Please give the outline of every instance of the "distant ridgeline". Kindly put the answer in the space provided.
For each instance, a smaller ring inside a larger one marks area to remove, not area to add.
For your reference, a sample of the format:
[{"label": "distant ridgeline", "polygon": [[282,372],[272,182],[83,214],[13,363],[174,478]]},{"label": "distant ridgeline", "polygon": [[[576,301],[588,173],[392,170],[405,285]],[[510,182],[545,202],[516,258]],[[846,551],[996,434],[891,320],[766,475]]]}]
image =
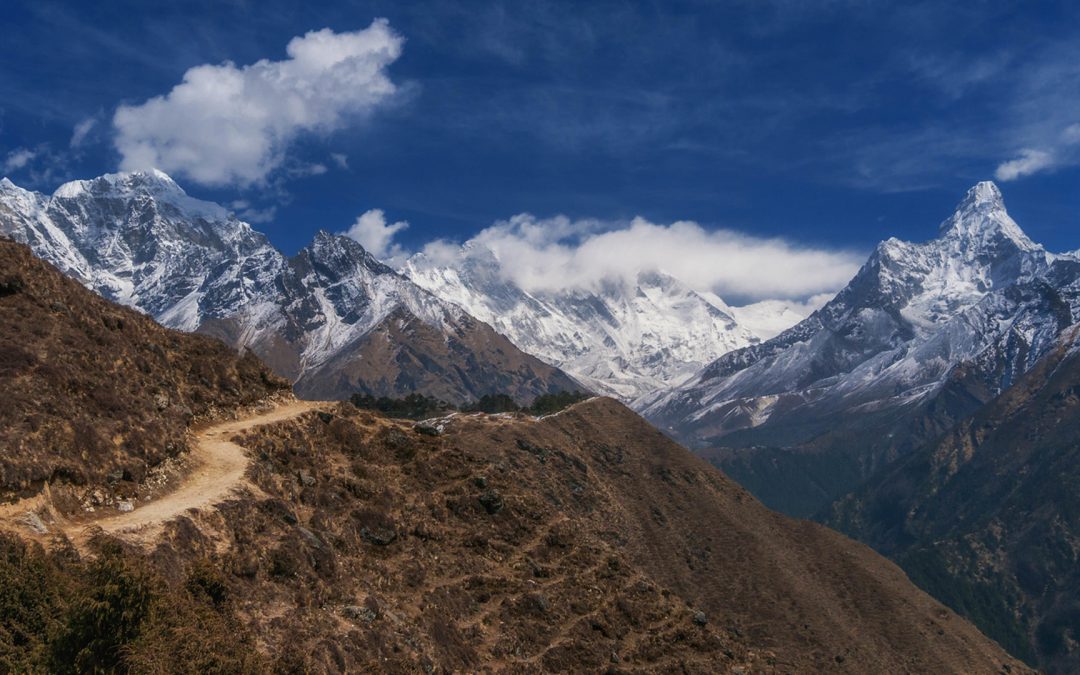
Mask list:
[{"label": "distant ridgeline", "polygon": [[577,391],[561,391],[556,393],[540,395],[529,406],[521,406],[508,394],[490,394],[482,396],[479,400],[462,406],[456,406],[443,400],[417,393],[410,394],[402,398],[378,397],[367,394],[354,394],[349,401],[358,408],[377,411],[389,417],[409,419],[420,419],[442,415],[454,412],[477,412],[490,413],[519,412],[538,416],[556,413],[574,404],[589,398],[589,394]]}]

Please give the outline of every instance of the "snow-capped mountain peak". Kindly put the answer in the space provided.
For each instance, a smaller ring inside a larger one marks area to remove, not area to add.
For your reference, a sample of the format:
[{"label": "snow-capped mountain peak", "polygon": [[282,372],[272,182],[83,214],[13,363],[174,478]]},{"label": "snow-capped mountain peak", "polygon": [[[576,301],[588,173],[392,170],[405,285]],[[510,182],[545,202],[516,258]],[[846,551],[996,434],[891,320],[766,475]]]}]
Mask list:
[{"label": "snow-capped mountain peak", "polygon": [[[760,342],[757,334],[740,324],[731,308],[712,293],[694,291],[672,275],[657,269],[643,270],[631,277],[610,277],[592,285],[579,285],[562,288],[527,288],[515,281],[493,250],[479,241],[470,241],[455,250],[434,257],[418,253],[407,262],[402,271],[416,283],[492,325],[524,351],[559,366],[595,390],[628,400],[680,383],[713,358],[731,350]],[[787,325],[801,317],[792,316]],[[767,314],[772,308],[758,308]]]},{"label": "snow-capped mountain peak", "polygon": [[941,224],[939,239],[956,245],[958,250],[968,258],[999,248],[1007,242],[1025,251],[1039,250],[1043,247],[1032,242],[1007,212],[1002,194],[992,181],[983,181],[971,188],[957,207],[953,215]]},{"label": "snow-capped mountain peak", "polygon": [[[721,356],[682,386],[637,402],[646,416],[695,444],[728,443],[727,437],[737,432],[740,443],[807,443],[830,432],[830,420],[870,414],[901,426],[907,423],[903,414],[929,404],[960,366],[989,393],[1007,387],[1055,343],[1056,336],[1080,314],[1080,295],[1073,291],[1080,266],[1070,257],[1052,255],[1030,240],[1008,214],[999,189],[991,182],[974,185],[943,225],[938,238],[920,244],[891,239],[881,243],[846,288],[810,317],[768,341]],[[887,434],[874,429],[859,443],[891,453]],[[860,444],[849,438],[836,440],[840,446],[858,448]],[[866,464],[881,460],[874,454]]]},{"label": "snow-capped mountain peak", "polygon": [[71,200],[76,201],[90,198],[102,200],[129,200],[141,198],[153,201],[155,205],[172,206],[184,216],[212,221],[227,221],[230,217],[230,212],[220,205],[190,197],[170,176],[161,171],[155,169],[147,171],[137,171],[108,174],[92,179],[71,181],[62,185],[55,190],[52,196],[54,200],[64,201]]},{"label": "snow-capped mountain peak", "polygon": [[356,270],[363,268],[378,274],[388,273],[397,274],[392,269],[374,257],[359,242],[349,237],[332,233],[321,228],[316,234],[310,244],[304,250],[314,260],[338,270],[343,271],[350,268]]},{"label": "snow-capped mountain peak", "polygon": [[61,185],[51,196],[24,190],[7,181],[0,183],[0,232],[30,246],[36,254],[109,299],[138,308],[169,327],[210,333],[232,344],[252,349],[280,374],[296,381],[299,393],[317,396],[346,396],[356,390],[399,395],[415,388],[462,403],[495,387],[525,400],[551,389],[577,389],[581,386],[563,373],[524,354],[454,304],[440,300],[372,256],[357,241],[321,230],[306,248],[288,259],[262,235],[220,205],[192,198],[167,175],[159,171],[117,173]]}]

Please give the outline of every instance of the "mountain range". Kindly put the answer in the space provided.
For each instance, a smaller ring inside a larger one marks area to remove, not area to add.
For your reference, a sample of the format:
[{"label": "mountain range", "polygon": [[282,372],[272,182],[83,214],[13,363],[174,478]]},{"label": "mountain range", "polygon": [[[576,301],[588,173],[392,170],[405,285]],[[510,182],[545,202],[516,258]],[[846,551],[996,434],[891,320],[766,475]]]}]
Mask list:
[{"label": "mountain range", "polygon": [[[241,355],[207,336],[167,330],[145,315],[97,296],[14,242],[0,240],[0,373],[5,399],[0,428],[6,451],[0,459],[0,670],[15,672],[461,672],[524,673],[592,671],[629,673],[866,672],[1030,672],[967,622],[915,587],[896,566],[868,548],[822,526],[771,512],[740,487],[614,400],[596,397],[541,419],[521,414],[456,414],[419,423],[385,418],[347,402],[297,402],[252,354]],[[215,461],[238,464],[233,472],[221,472]]]},{"label": "mountain range", "polygon": [[[401,271],[416,283],[436,295],[455,303],[508,337],[519,348],[565,370],[595,391],[631,401],[645,394],[682,383],[714,358],[735,349],[761,342],[760,333],[748,328],[716,294],[695,291],[664,271],[642,271],[632,280],[611,278],[594,287],[527,291],[504,274],[503,265],[494,251],[482,243],[471,241],[438,261],[421,252],[411,257]],[[766,308],[763,322],[798,320],[785,305]]]},{"label": "mountain range", "polygon": [[297,256],[285,257],[261,234],[219,205],[190,198],[168,175],[155,171],[111,174],[91,180],[65,183],[50,196],[23,190],[4,178],[0,183],[0,233],[31,246],[36,254],[107,298],[140,309],[168,327],[211,334],[235,346],[251,349],[280,375],[294,382],[298,394],[313,398],[344,398],[356,392],[396,396],[418,391],[460,404],[490,393],[504,393],[523,400],[554,391],[584,389],[564,373],[519,350],[505,338],[452,303],[428,293],[371,256],[354,240],[322,231]]},{"label": "mountain range", "polygon": [[51,196],[25,190],[4,179],[0,183],[0,233],[32,246],[36,253],[106,297],[142,310],[169,327],[212,334],[233,345],[252,349],[282,376],[295,381],[298,394],[314,398],[345,397],[356,392],[395,396],[417,391],[459,404],[494,391],[525,400],[550,391],[588,389],[628,401],[684,382],[713,359],[732,350],[758,343],[801,318],[788,303],[769,301],[734,309],[711,292],[692,289],[658,267],[631,280],[609,279],[596,287],[554,291],[526,291],[506,276],[494,252],[479,242],[467,242],[447,261],[416,253],[397,272],[373,257],[355,240],[323,231],[294,257],[284,256],[260,233],[222,206],[189,197],[170,177],[159,171],[112,174],[62,185]]},{"label": "mountain range", "polygon": [[997,186],[987,182],[972,187],[934,240],[919,244],[891,239],[880,244],[847,287],[810,317],[772,339],[719,357],[682,386],[643,397],[636,405],[649,419],[715,461],[771,505],[801,516],[813,514],[913,447],[940,434],[1013,384],[1055,345],[1060,334],[1076,320],[1076,257],[1052,254],[1030,240],[1008,214]]},{"label": "mountain range", "polygon": [[[1080,599],[1075,592],[1080,505],[1070,479],[1078,436],[1072,420],[1079,370],[1080,256],[1050,252],[1030,239],[1009,215],[998,187],[988,182],[974,185],[930,242],[888,240],[879,244],[848,286],[802,321],[781,301],[737,308],[658,269],[588,287],[557,291],[522,288],[506,274],[496,252],[475,240],[437,256],[415,254],[395,271],[350,238],[323,232],[295,256],[287,257],[225,208],[188,197],[166,174],[146,171],[65,184],[49,197],[0,181],[0,233],[30,246],[37,255],[105,297],[139,309],[170,327],[212,335],[256,353],[302,397],[344,399],[356,392],[395,396],[417,391],[462,404],[488,393],[508,393],[522,401],[552,391],[584,389],[617,397],[742,484],[767,505],[791,515],[819,519],[894,558],[915,581],[1017,655],[1052,672],[1073,672],[1078,662]],[[62,469],[17,463],[3,470],[23,490],[66,476],[100,477],[95,466],[75,460]],[[626,409],[593,405],[589,419],[608,416],[640,434],[648,433]],[[39,362],[12,346],[4,362],[17,370]],[[256,367],[222,360],[222,368],[250,379]],[[584,431],[604,453],[622,451]],[[154,448],[150,462],[173,451]],[[708,539],[708,532],[693,530],[691,540]],[[667,452],[654,443],[639,452]]]}]

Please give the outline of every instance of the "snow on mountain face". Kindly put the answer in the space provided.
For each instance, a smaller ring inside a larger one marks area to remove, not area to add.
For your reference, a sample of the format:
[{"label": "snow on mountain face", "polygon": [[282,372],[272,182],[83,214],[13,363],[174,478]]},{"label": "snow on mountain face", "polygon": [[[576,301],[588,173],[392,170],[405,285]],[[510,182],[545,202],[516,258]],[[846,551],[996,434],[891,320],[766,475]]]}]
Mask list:
[{"label": "snow on mountain face", "polygon": [[0,186],[0,231],[32,247],[37,254],[109,299],[141,309],[168,326],[193,331],[205,315],[223,317],[252,302],[254,293],[269,286],[285,263],[265,238],[218,206],[188,197],[168,176],[159,172],[108,175],[89,181],[76,181],[60,186],[51,198],[24,190],[8,182]]},{"label": "snow on mountain face", "polygon": [[[331,361],[344,366],[364,355],[350,353],[363,337],[393,317],[418,321],[460,348],[454,358],[474,349],[516,351],[454,304],[441,301],[372,257],[354,240],[320,231],[311,244],[290,260],[271,246],[268,239],[218,205],[191,198],[165,174],[156,171],[113,174],[61,186],[51,197],[23,190],[7,180],[0,181],[0,232],[30,246],[38,255],[107,298],[143,310],[168,327],[214,334],[230,343],[251,348],[279,373],[295,380]],[[573,381],[542,363],[521,356],[513,365],[521,371],[509,374],[487,373],[501,382],[502,390],[525,399],[550,389],[578,388]],[[462,403],[485,389],[485,383],[454,375],[454,383],[437,391]],[[349,391],[307,379],[304,390],[312,396],[343,396]],[[436,358],[426,353],[401,367],[399,378],[409,379],[409,370],[423,369],[425,360]],[[378,393],[404,393],[393,380],[371,384]],[[349,381],[364,389],[362,374]]]},{"label": "snow on mountain face", "polygon": [[[633,281],[611,280],[594,289],[579,288],[554,291],[526,291],[504,275],[496,253],[481,244],[469,242],[460,248],[449,263],[438,263],[421,253],[408,260],[402,272],[433,294],[461,306],[508,337],[519,348],[561,368],[599,392],[627,400],[681,383],[711,360],[734,349],[758,343],[761,339],[738,322],[732,310],[713,294],[695,292],[671,276],[660,272],[642,272]],[[762,323],[782,321],[785,310],[790,316],[788,326],[799,319],[786,306],[759,309]]]},{"label": "snow on mountain face", "polygon": [[[996,185],[982,182],[970,190],[952,217],[943,223],[938,238],[920,245],[891,239],[880,244],[850,284],[831,301],[801,323],[762,344],[728,354],[710,364],[684,386],[639,401],[646,416],[701,446],[735,431],[792,425],[799,420],[821,420],[832,414],[895,408],[934,395],[950,371],[962,362],[983,363],[985,377],[999,379],[991,384],[1000,389],[1029,367],[1048,347],[1080,308],[1062,299],[1063,280],[1056,288],[1046,281],[1052,277],[1071,278],[1072,258],[1052,255],[1026,237],[1007,213]],[[816,433],[820,424],[806,424],[807,434]]]}]

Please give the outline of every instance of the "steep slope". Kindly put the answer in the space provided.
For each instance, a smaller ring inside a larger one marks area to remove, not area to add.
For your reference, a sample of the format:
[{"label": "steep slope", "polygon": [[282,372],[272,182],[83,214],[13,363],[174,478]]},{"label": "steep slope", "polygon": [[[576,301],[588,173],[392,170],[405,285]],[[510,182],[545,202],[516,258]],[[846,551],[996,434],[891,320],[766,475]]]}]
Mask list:
[{"label": "steep slope", "polygon": [[220,561],[233,572],[230,589],[275,658],[313,670],[482,670],[524,672],[615,669],[620,672],[730,672],[736,669],[795,672],[995,672],[1020,666],[962,620],[913,587],[896,567],[864,547],[815,524],[793,521],[769,511],[743,490],[611,399],[595,399],[541,420],[520,416],[453,416],[417,429],[340,404],[332,418],[316,416],[254,431],[238,440],[258,458],[252,477],[266,496],[256,503],[239,501],[217,515],[194,519],[198,529],[179,524],[155,554],[162,560],[182,559],[190,551],[212,551],[220,536],[237,543]]},{"label": "steep slope", "polygon": [[[583,388],[556,369],[526,355],[458,307],[435,298],[373,258],[356,241],[322,232],[297,257],[285,258],[263,236],[219,206],[190,198],[166,174],[135,172],[64,184],[51,197],[22,190],[6,180],[0,181],[0,232],[30,245],[36,253],[107,298],[142,310],[169,327],[210,333],[236,346],[251,348],[280,375],[303,382],[297,391],[312,397],[345,397],[355,391],[396,395],[410,393],[412,386],[432,386],[423,393],[440,393],[459,403],[501,389],[523,401],[551,391]],[[385,331],[391,316],[424,329],[396,334],[402,351],[366,353],[372,331]],[[465,362],[515,365],[513,372],[468,368]],[[382,359],[391,359],[399,375],[389,378]],[[453,374],[450,380],[429,377],[430,372]],[[339,377],[339,369],[349,369],[349,377]],[[423,339],[407,342],[414,333]]]},{"label": "steep slope", "polygon": [[980,183],[968,193],[953,216],[942,224],[940,237],[921,245],[891,239],[881,244],[849,285],[811,317],[765,343],[727,354],[708,366],[684,387],[643,399],[637,404],[647,417],[710,456],[772,506],[807,516],[846,492],[899,455],[942,432],[1015,381],[1051,347],[1061,331],[1072,322],[1075,307],[1064,289],[1076,278],[1072,257],[1051,255],[1028,239],[1006,212],[998,189],[991,183]]},{"label": "steep slope", "polygon": [[866,486],[832,506],[830,523],[896,559],[921,586],[973,620],[984,631],[1049,672],[1076,672],[1080,667],[1080,592],[1080,396],[1080,325],[1067,331],[1062,342],[1013,386],[941,438],[909,454],[872,479]]},{"label": "steep slope", "polygon": [[74,496],[109,482],[139,483],[150,469],[183,452],[188,445],[187,429],[193,422],[288,390],[288,383],[273,376],[252,354],[240,354],[211,338],[164,329],[142,314],[107,302],[34,256],[26,246],[0,239],[0,388],[4,399],[0,411],[0,499],[39,491],[45,483],[72,487]]},{"label": "steep slope", "polygon": [[[506,673],[609,669],[631,673],[771,670],[1021,672],[1020,666],[968,624],[915,589],[892,563],[824,528],[778,516],[614,400],[594,399],[551,417],[459,415],[418,425],[382,418],[345,403],[244,432],[231,440],[249,454],[248,480],[256,487],[169,520],[160,532],[94,538],[92,561],[54,538],[52,555],[0,535],[0,663],[15,670],[126,669],[142,671],[311,672],[482,670]],[[252,357],[242,359],[209,338],[161,329],[141,314],[109,304],[41,262],[20,245],[7,243],[0,311],[31,319],[1,324],[15,336],[38,335],[32,373],[20,370],[5,383],[7,409],[23,413],[0,418],[8,466],[36,466],[47,457],[39,435],[61,414],[86,416],[87,427],[124,435],[128,421],[91,402],[104,383],[125,392],[124,415],[157,429],[137,444],[118,442],[107,455],[82,446],[88,481],[97,469],[136,467],[167,429],[172,411],[154,401],[158,386],[181,403],[221,406],[246,403],[277,387]],[[53,472],[19,532],[46,542],[61,532],[48,516],[67,474]],[[63,387],[42,376],[49,363],[65,368]],[[153,503],[174,512],[169,495],[157,495]]]},{"label": "steep slope", "polygon": [[[526,291],[505,275],[496,253],[480,242],[467,242],[447,260],[436,261],[422,253],[412,257],[401,271],[412,280],[434,294],[460,306],[507,337],[522,350],[559,367],[593,389],[629,401],[647,393],[679,384],[717,356],[759,342],[759,338],[735,319],[733,311],[714,295],[695,292],[668,274],[656,271],[642,272],[633,282],[612,279],[593,289],[536,290]],[[787,320],[785,327],[797,320],[785,307],[763,306],[751,317],[766,325]]]}]

